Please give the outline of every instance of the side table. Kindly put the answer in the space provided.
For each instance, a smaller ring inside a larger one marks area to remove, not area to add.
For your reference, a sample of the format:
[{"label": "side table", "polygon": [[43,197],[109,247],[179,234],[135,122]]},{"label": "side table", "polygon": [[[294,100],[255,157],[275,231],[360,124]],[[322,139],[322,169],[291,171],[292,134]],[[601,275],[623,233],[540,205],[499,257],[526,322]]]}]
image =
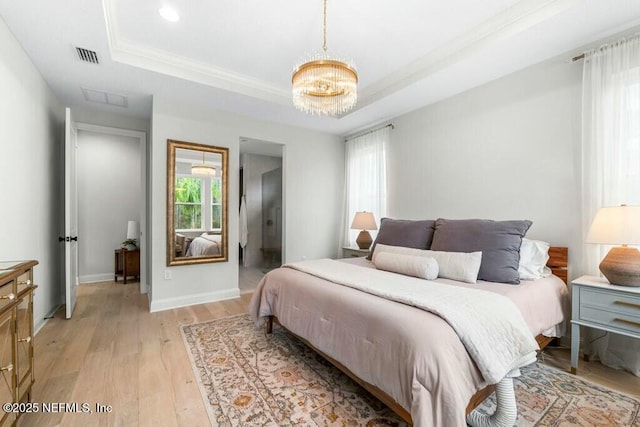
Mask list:
[{"label": "side table", "polygon": [[114,257],[114,281],[117,282],[119,276],[123,276],[123,283],[127,285],[127,277],[134,277],[135,279],[139,278],[140,270],[140,253],[139,249],[129,250],[125,248],[120,248],[115,250]]},{"label": "side table", "polygon": [[349,246],[345,246],[341,249],[343,249],[343,257],[345,258],[356,257],[363,257],[369,255],[370,250],[368,249],[361,249],[357,246],[353,247]]},{"label": "side table", "polygon": [[640,287],[635,287],[612,285],[604,278],[592,276],[582,276],[572,282],[572,322],[571,357],[571,373],[575,374],[577,369],[580,339],[580,326],[585,326],[636,338],[640,338]]}]

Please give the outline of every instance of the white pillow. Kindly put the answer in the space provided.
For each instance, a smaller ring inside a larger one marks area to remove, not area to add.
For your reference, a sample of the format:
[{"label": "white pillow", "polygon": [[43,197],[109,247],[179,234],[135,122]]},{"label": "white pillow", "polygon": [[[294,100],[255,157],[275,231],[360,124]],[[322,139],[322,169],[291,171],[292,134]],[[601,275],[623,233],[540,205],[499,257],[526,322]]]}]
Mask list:
[{"label": "white pillow", "polygon": [[548,253],[550,244],[546,242],[523,238],[520,250],[520,259],[518,271],[521,280],[534,280],[550,276],[550,270],[546,268],[546,264],[549,258]]},{"label": "white pillow", "polygon": [[474,252],[470,253],[458,252],[449,252],[425,250],[379,244],[374,248],[373,261],[375,265],[377,256],[382,253],[389,252],[399,254],[434,258],[438,265],[439,269],[438,277],[446,278],[469,283],[476,283],[481,262],[482,256],[482,252]]},{"label": "white pillow", "polygon": [[439,269],[438,265],[434,258],[411,255],[406,255],[389,252],[381,252],[375,258],[374,265],[379,269],[393,272],[429,280],[433,280],[437,278]]}]

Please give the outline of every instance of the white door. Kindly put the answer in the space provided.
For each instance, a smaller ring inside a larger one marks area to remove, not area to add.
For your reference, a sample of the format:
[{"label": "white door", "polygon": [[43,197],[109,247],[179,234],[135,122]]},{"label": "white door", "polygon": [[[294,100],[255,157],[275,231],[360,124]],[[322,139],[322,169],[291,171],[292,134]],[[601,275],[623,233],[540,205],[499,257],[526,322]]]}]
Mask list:
[{"label": "white door", "polygon": [[64,238],[65,242],[65,287],[66,319],[71,318],[76,302],[76,290],[78,283],[78,249],[77,241],[78,237],[77,232],[78,226],[77,179],[76,163],[77,155],[77,129],[72,119],[70,109],[66,107],[65,128],[65,234]]}]

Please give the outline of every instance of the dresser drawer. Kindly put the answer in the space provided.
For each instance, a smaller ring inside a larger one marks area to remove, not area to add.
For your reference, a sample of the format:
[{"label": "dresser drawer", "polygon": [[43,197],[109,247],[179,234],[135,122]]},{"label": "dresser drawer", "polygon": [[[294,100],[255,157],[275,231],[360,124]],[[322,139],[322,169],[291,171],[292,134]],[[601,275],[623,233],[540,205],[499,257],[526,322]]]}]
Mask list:
[{"label": "dresser drawer", "polygon": [[0,309],[14,302],[16,297],[15,290],[12,281],[0,287]]},{"label": "dresser drawer", "polygon": [[[580,294],[581,312],[585,306],[604,309],[616,312],[622,314],[640,317],[640,298],[626,294],[589,288],[582,288]],[[581,318],[583,317],[581,313]]]}]

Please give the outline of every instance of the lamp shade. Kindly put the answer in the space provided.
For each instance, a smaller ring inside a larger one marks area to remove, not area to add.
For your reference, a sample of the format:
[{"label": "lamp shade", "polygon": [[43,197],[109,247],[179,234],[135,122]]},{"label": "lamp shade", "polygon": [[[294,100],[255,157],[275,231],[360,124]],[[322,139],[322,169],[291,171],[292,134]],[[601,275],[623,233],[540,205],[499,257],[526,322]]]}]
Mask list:
[{"label": "lamp shade", "polygon": [[614,245],[635,245],[640,244],[640,206],[629,206],[623,205],[621,206],[600,208],[597,212],[587,235],[586,242],[590,243]]},{"label": "lamp shade", "polygon": [[353,220],[351,225],[351,229],[368,230],[377,230],[377,226],[374,218],[373,213],[364,211],[360,212],[356,212]]},{"label": "lamp shade", "polygon": [[127,239],[133,239],[137,240],[139,237],[140,231],[138,221],[135,221],[131,220],[133,221],[128,221],[127,230]]}]

